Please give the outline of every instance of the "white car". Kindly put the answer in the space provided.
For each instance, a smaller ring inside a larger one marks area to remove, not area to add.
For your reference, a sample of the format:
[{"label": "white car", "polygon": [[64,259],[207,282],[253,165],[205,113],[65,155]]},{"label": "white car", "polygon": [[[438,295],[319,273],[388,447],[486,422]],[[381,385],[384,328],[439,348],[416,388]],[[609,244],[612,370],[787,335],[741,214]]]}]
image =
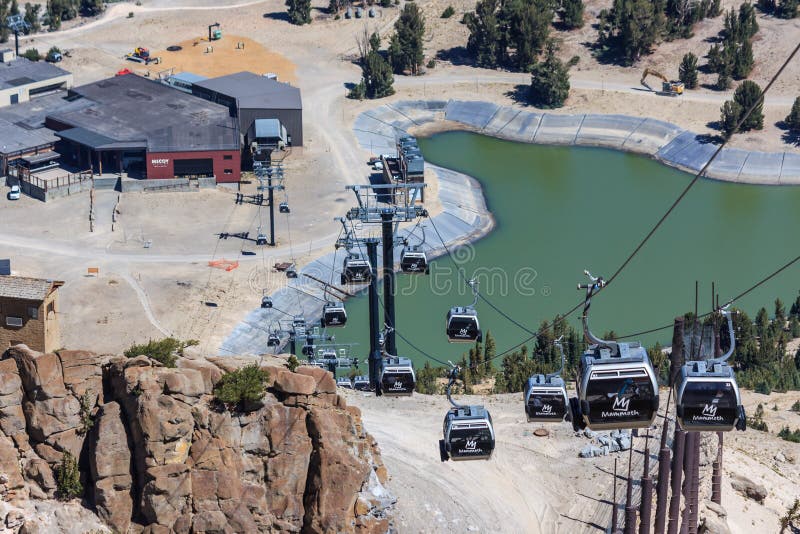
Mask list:
[{"label": "white car", "polygon": [[12,185],[10,191],[9,191],[7,196],[9,200],[19,200],[20,198],[20,194],[21,194],[19,185]]}]

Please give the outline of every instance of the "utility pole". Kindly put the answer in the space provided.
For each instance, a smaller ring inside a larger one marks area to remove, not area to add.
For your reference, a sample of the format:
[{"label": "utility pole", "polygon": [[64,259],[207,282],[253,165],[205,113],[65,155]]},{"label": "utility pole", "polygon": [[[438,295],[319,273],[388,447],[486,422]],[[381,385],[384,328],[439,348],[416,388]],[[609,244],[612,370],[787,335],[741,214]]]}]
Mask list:
[{"label": "utility pole", "polygon": [[[270,233],[269,234],[269,245],[275,247],[275,236],[274,195],[274,190],[284,190],[283,179],[283,168],[280,166],[269,166],[264,164],[267,163],[257,160],[253,162],[253,169],[256,177],[259,181],[259,185],[257,189],[261,191],[267,190],[268,194],[269,216]],[[278,182],[277,184],[273,185],[273,175]],[[258,234],[261,235],[260,218],[259,221],[259,230]]]},{"label": "utility pole", "polygon": [[[378,292],[378,283],[377,276],[372,276],[370,281],[369,294],[369,317],[370,335],[369,342],[370,346],[368,363],[369,367],[369,375],[371,387],[375,387],[376,395],[382,395],[380,384],[380,377],[383,362],[380,345],[379,305]],[[379,241],[376,239],[367,239],[366,243],[368,258],[371,265],[377,265],[377,248]]]}]

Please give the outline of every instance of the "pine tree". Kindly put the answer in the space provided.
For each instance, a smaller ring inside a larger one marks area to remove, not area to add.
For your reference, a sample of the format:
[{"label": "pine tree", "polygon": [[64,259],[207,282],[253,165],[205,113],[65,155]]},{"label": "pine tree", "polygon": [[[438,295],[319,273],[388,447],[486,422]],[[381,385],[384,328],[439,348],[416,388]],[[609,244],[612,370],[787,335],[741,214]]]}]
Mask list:
[{"label": "pine tree", "polygon": [[690,52],[685,54],[679,68],[679,80],[685,84],[686,88],[692,89],[696,87],[698,83],[697,62],[697,57],[692,53]]},{"label": "pine tree", "polygon": [[311,9],[311,0],[286,0],[286,4],[290,21],[293,24],[298,25],[311,24],[311,17],[310,13]]},{"label": "pine tree", "polygon": [[505,24],[505,33],[508,45],[507,46],[514,49],[513,66],[519,70],[528,72],[547,43],[553,15],[553,4],[548,0],[507,0],[504,4],[501,11],[501,19]]},{"label": "pine tree", "polygon": [[759,85],[754,82],[749,80],[744,80],[737,88],[734,94],[734,100],[742,109],[742,113],[745,113],[750,107],[754,107],[752,111],[740,128],[741,131],[747,131],[753,129],[759,130],[763,129],[764,122],[763,107],[763,100],[761,100],[761,89]]},{"label": "pine tree", "polygon": [[584,24],[584,5],[582,0],[563,0],[562,10],[559,13],[563,26],[568,29],[574,29],[581,28]]},{"label": "pine tree", "polygon": [[776,13],[778,17],[786,19],[790,19],[795,18],[798,14],[798,0],[781,0],[777,8]]},{"label": "pine tree", "polygon": [[467,45],[467,49],[474,58],[477,66],[488,68],[495,68],[500,65],[502,58],[500,51],[501,32],[496,12],[498,5],[497,0],[481,0],[477,2],[475,12],[466,15],[466,25],[470,32]]},{"label": "pine tree", "polygon": [[395,72],[401,74],[408,70],[412,75],[416,75],[422,65],[424,54],[424,48],[423,37],[425,29],[425,23],[424,16],[415,2],[405,4],[399,18],[395,23],[395,33],[390,41],[389,60]]},{"label": "pine tree", "polygon": [[747,77],[752,70],[754,65],[753,51],[750,41],[746,39],[742,43],[735,55],[732,72],[734,79],[742,79]]},{"label": "pine tree", "polygon": [[532,68],[530,95],[531,101],[538,106],[548,108],[562,107],[569,94],[570,87],[568,69],[555,55],[556,47],[551,43],[548,47],[545,61],[537,64]]},{"label": "pine tree", "polygon": [[721,109],[721,128],[726,135],[728,136],[732,135],[741,115],[742,111],[741,106],[734,101],[726,101]]},{"label": "pine tree", "polygon": [[10,5],[9,12],[10,15],[19,15],[20,11],[19,7],[18,0],[12,0]]},{"label": "pine tree", "polygon": [[[789,129],[800,133],[800,97],[797,97],[794,102],[790,113],[785,117],[785,122]],[[800,297],[798,301],[793,305],[792,310],[798,309],[795,315],[800,315]]]}]

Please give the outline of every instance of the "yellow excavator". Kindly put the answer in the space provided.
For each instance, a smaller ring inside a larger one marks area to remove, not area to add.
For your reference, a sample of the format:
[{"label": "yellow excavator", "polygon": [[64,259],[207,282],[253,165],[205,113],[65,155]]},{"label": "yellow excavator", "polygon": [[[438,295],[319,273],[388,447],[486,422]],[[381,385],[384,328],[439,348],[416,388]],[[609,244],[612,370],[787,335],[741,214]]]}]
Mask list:
[{"label": "yellow excavator", "polygon": [[644,71],[640,81],[641,85],[645,86],[648,90],[653,91],[655,90],[646,82],[646,78],[650,75],[656,76],[662,80],[662,91],[654,91],[658,93],[671,96],[678,96],[683,94],[684,90],[684,83],[679,81],[674,80],[670,81],[664,75],[659,72],[647,67]]}]

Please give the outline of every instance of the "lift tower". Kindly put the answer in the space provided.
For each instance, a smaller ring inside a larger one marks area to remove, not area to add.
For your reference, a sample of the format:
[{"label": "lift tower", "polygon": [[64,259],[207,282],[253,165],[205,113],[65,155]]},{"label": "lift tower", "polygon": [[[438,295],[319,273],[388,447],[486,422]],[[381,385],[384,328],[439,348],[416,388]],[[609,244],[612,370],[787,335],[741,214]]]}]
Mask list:
[{"label": "lift tower", "polygon": [[[397,355],[395,336],[396,323],[395,301],[394,247],[402,243],[396,236],[399,224],[409,222],[420,217],[427,217],[428,213],[421,203],[421,194],[426,184],[422,183],[395,183],[391,184],[353,185],[345,187],[356,195],[357,207],[351,208],[346,215],[346,220],[359,222],[366,225],[381,225],[381,239],[370,238],[365,242],[370,262],[374,270],[377,263],[377,243],[382,241],[383,253],[384,315],[386,325],[390,327],[385,335],[384,344],[387,353]],[[379,381],[382,359],[379,337],[379,313],[377,293],[377,277],[374,272],[370,285],[370,353],[369,358],[370,384],[380,395],[380,386]]]}]

